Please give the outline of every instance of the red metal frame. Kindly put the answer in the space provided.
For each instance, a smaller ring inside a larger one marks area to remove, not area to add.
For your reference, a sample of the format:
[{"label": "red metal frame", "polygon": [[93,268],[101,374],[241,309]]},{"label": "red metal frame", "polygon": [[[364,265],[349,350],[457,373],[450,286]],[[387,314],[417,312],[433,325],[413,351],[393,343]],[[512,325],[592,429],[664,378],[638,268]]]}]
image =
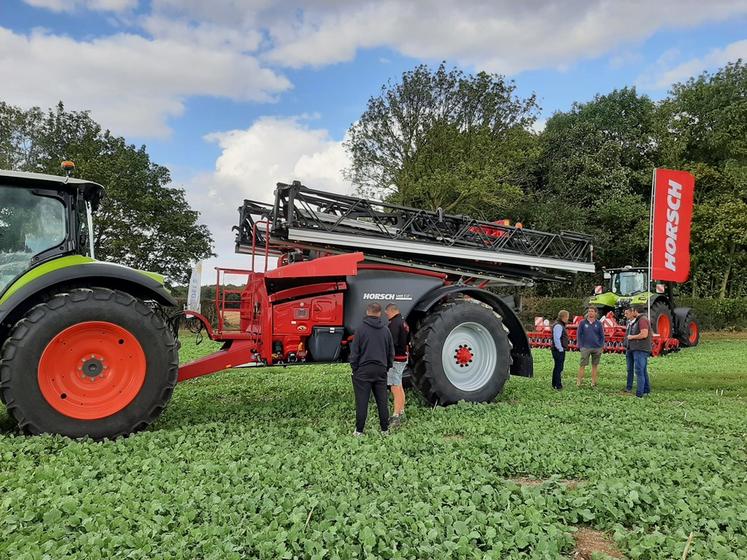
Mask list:
[{"label": "red metal frame", "polygon": [[402,267],[404,266],[382,264],[368,263],[364,263],[358,266],[358,269],[369,270],[384,270],[398,272],[405,272],[411,274],[415,274],[437,278],[445,280],[448,276],[446,273],[431,271],[422,269]]},{"label": "red metal frame", "polygon": [[359,267],[358,264],[364,260],[364,254],[360,252],[350,253],[322,257],[308,261],[303,261],[286,265],[267,272],[264,276],[269,279],[300,278],[319,277],[328,277],[356,275]]},{"label": "red metal frame", "polygon": [[[234,289],[226,289],[223,285],[226,274],[235,275],[243,275],[247,277],[246,286],[254,273],[250,270],[224,268],[216,267],[216,276],[215,297],[214,302],[217,320],[217,328],[213,333],[207,331],[211,338],[217,340],[233,338],[248,338],[251,336],[233,336],[243,334],[240,329],[226,330],[225,325],[225,311],[238,311],[241,315],[242,309],[242,300],[246,287],[240,290]],[[237,295],[239,299],[232,301],[226,300],[229,295]],[[226,304],[236,304],[233,308]]]},{"label": "red metal frame", "polygon": [[272,303],[280,302],[285,300],[298,298],[310,295],[314,295],[338,291],[347,289],[347,282],[328,282],[326,283],[321,283],[305,285],[292,288],[273,293],[269,297],[269,301]]},{"label": "red metal frame", "polygon": [[[625,353],[624,341],[626,330],[625,326],[619,325],[612,317],[602,317],[605,334],[605,345],[603,351],[607,353]],[[532,348],[552,348],[552,326],[544,326],[544,317],[535,317],[535,330],[527,333]],[[652,334],[652,356],[659,356],[678,350],[680,346],[679,340],[671,337],[667,338],[662,337],[657,334]],[[577,326],[584,317],[576,316],[574,321],[566,326],[569,342],[569,350],[578,352],[577,339]]]},{"label": "red metal frame", "polygon": [[256,344],[250,340],[238,340],[228,342],[226,347],[214,353],[184,365],[179,368],[178,382],[179,382],[213,373],[234,367],[249,363],[258,363],[258,359],[256,349]]},{"label": "red metal frame", "polygon": [[[308,300],[310,306],[317,297],[329,303],[330,296],[347,288],[347,283],[339,281],[325,282],[293,287],[268,295],[266,281],[302,278],[323,278],[348,276],[357,274],[359,264],[364,260],[364,254],[359,252],[321,257],[313,260],[287,264],[267,272],[267,262],[270,255],[269,236],[269,222],[258,222],[254,225],[255,233],[258,225],[265,227],[264,248],[258,248],[255,241],[252,247],[251,269],[216,268],[216,288],[214,304],[217,316],[217,328],[213,329],[209,322],[203,315],[192,312],[188,313],[202,322],[211,340],[226,341],[226,346],[218,352],[184,365],[180,368],[179,381],[205,375],[244,363],[261,363],[271,365],[276,359],[273,353],[273,337],[274,305],[287,301]],[[299,353],[305,352],[301,338],[307,336],[308,330],[301,331],[300,326],[294,334],[286,334],[277,337],[284,345],[284,354],[294,343],[298,348]],[[225,289],[224,284],[226,274],[247,276],[247,281],[243,290]],[[240,324],[238,329],[226,330],[225,314],[227,310],[239,311]],[[261,272],[255,269],[257,265],[256,256],[259,251],[265,258]],[[230,301],[230,295],[238,294],[241,301]],[[341,313],[341,300],[337,298],[332,305],[338,305]]]}]

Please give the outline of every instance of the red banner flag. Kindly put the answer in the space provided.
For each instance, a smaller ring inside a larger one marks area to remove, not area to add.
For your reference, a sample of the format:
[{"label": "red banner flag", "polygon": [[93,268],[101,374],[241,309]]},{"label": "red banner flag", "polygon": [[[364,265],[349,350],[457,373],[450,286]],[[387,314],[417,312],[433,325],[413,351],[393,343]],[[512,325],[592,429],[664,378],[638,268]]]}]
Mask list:
[{"label": "red banner flag", "polygon": [[693,206],[694,176],[688,172],[664,169],[656,169],[654,178],[653,213],[653,227],[651,249],[652,278],[656,280],[678,282],[684,282],[688,279],[690,267],[690,235]]}]

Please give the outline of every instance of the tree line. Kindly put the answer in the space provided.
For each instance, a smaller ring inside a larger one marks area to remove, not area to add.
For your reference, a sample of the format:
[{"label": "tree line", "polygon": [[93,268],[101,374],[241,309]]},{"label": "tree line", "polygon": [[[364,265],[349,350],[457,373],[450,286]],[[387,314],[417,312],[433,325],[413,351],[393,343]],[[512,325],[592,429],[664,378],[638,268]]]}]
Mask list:
[{"label": "tree line", "polygon": [[183,189],[172,187],[169,169],[151,161],[145,146],[137,147],[103,129],[86,111],[67,111],[61,103],[45,112],[37,107],[27,110],[0,102],[0,168],[61,175],[60,163],[64,160],[73,160],[76,165],[75,175],[102,184],[107,189],[99,210],[94,216],[94,249],[97,258],[164,274],[171,284],[186,282],[193,262],[212,255],[212,237],[207,227],[199,223],[199,213],[190,208]]},{"label": "tree line", "polygon": [[[405,205],[469,215],[487,220],[510,218],[536,230],[585,232],[593,236],[598,267],[645,264],[652,168],[667,167],[691,171],[697,177],[692,234],[692,273],[685,292],[696,297],[747,297],[747,102],[747,67],[741,59],[712,73],[706,73],[674,85],[664,99],[656,102],[632,87],[615,90],[554,114],[539,132],[536,125],[540,109],[535,95],[519,97],[515,83],[500,75],[481,72],[472,75],[442,63],[436,69],[421,65],[382,86],[380,93],[369,100],[361,118],[351,126],[345,145],[353,163],[344,173],[360,193]],[[67,111],[61,103],[46,112],[38,108],[26,110],[0,102],[0,168],[58,174],[61,160],[72,159],[77,163],[77,175],[105,185],[107,194],[95,219],[96,256],[137,268],[161,272],[175,284],[186,282],[192,262],[212,255],[213,237],[187,202],[184,190],[172,186],[168,169],[151,161],[145,146],[137,147],[105,130],[85,112]],[[537,294],[575,296],[589,290],[588,276],[570,285],[538,285]]]},{"label": "tree line", "polygon": [[[353,162],[346,175],[361,193],[402,204],[492,220],[509,218],[536,229],[583,232],[593,235],[597,265],[605,267],[646,264],[652,169],[660,166],[690,171],[697,177],[692,235],[692,273],[684,291],[695,297],[743,297],[747,295],[747,90],[747,67],[740,59],[712,73],[706,73],[674,85],[664,99],[657,102],[629,87],[618,89],[554,114],[539,133],[534,128],[540,109],[535,96],[518,97],[515,83],[500,75],[481,72],[471,75],[442,63],[436,70],[423,65],[403,74],[401,80],[385,84],[378,95],[371,98],[361,118],[350,129],[346,146]],[[588,277],[574,286],[543,285],[539,291],[562,296],[588,289]]]}]

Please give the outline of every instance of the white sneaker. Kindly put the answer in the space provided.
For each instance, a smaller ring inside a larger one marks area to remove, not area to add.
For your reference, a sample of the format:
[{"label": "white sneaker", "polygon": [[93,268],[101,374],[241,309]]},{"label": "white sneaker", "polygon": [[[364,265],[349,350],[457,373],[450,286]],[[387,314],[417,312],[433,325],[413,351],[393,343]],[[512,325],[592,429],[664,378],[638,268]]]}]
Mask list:
[{"label": "white sneaker", "polygon": [[364,433],[362,432],[354,431],[353,434],[354,437],[360,437],[364,435]]}]

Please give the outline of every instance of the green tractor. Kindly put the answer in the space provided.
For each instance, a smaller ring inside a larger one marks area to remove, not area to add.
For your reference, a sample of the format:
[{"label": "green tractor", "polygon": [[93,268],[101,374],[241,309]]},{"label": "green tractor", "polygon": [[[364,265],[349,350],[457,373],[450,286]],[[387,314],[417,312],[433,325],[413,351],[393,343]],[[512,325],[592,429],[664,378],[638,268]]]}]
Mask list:
[{"label": "green tractor", "polygon": [[166,309],[177,304],[165,287],[163,276],[95,260],[91,214],[97,209],[104,190],[99,184],[69,177],[7,171],[0,171],[0,398],[22,430],[30,434],[55,433],[74,437],[111,438],[146,428],[165,407],[177,382],[178,368],[177,340],[174,322],[168,319]]},{"label": "green tractor", "polygon": [[700,325],[693,308],[675,307],[671,284],[657,284],[653,286],[647,282],[648,268],[627,266],[622,268],[604,270],[604,278],[608,281],[607,292],[600,286],[596,287],[594,296],[589,299],[588,304],[598,307],[601,316],[612,312],[618,324],[625,324],[623,309],[631,305],[650,305],[651,323],[654,332],[665,338],[676,338],[681,346],[688,347],[697,346],[700,336]]}]

